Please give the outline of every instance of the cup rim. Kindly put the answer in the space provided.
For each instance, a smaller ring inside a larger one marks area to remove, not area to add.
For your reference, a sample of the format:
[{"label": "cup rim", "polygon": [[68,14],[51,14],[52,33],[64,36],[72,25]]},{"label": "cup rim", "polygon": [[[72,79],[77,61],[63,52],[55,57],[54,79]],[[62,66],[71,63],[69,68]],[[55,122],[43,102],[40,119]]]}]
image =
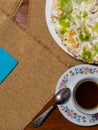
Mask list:
[{"label": "cup rim", "polygon": [[72,92],[72,101],[77,110],[85,114],[94,114],[98,113],[98,106],[92,109],[86,109],[79,105],[76,100],[75,95],[76,90],[80,84],[87,81],[91,81],[97,83],[98,85],[98,79],[94,77],[87,77],[85,78],[81,78],[76,84]]}]

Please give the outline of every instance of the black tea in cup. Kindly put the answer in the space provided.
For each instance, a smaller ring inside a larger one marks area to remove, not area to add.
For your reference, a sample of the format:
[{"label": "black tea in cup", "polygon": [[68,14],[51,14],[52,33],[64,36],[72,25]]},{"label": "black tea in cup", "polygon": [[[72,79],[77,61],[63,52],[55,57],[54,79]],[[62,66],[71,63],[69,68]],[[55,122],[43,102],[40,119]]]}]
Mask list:
[{"label": "black tea in cup", "polygon": [[82,108],[87,109],[93,109],[98,106],[98,84],[92,81],[84,81],[86,82],[82,82],[77,88],[75,93],[75,97],[77,102]]}]

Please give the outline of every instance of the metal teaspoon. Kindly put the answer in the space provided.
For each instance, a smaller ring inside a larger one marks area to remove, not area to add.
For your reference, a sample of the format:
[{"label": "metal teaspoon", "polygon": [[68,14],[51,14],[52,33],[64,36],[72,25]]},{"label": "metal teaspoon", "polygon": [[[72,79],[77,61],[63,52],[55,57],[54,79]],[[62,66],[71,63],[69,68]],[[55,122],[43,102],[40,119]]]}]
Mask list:
[{"label": "metal teaspoon", "polygon": [[35,128],[39,127],[45,120],[47,116],[48,118],[48,116],[55,107],[56,109],[56,106],[67,102],[69,100],[71,93],[70,89],[68,88],[64,88],[60,90],[60,92],[59,90],[55,96],[55,100],[54,104],[50,107],[43,113],[33,121],[33,127]]}]

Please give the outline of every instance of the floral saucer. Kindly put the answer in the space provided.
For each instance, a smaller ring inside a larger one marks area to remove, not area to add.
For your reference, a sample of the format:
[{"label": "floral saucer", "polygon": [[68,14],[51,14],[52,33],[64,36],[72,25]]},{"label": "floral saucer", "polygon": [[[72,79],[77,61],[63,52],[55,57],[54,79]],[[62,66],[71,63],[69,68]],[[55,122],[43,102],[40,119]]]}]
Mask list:
[{"label": "floral saucer", "polygon": [[[77,83],[81,78],[85,78],[89,76],[91,76],[97,78],[98,78],[98,67],[92,65],[82,64],[83,65],[79,65],[71,68],[64,73],[59,80],[56,87],[56,93],[61,89],[65,87],[66,87],[70,88],[71,92],[73,90],[75,83]],[[73,104],[71,98],[70,98],[68,102],[62,105],[58,105],[58,107],[63,116],[70,121],[75,124],[83,126],[92,126],[98,124],[98,114],[92,115],[88,115],[81,112],[76,109]]]}]

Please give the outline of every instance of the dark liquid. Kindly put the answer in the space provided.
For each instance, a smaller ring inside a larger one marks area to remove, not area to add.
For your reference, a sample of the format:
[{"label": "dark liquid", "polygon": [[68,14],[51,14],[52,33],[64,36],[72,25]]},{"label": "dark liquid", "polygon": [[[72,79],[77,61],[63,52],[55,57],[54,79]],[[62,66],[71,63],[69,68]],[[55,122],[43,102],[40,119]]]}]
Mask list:
[{"label": "dark liquid", "polygon": [[92,109],[96,107],[97,107],[98,103],[98,85],[95,83],[91,81],[87,81],[82,83],[78,86],[78,87],[76,91],[76,100],[78,104],[82,107],[86,109]]}]

